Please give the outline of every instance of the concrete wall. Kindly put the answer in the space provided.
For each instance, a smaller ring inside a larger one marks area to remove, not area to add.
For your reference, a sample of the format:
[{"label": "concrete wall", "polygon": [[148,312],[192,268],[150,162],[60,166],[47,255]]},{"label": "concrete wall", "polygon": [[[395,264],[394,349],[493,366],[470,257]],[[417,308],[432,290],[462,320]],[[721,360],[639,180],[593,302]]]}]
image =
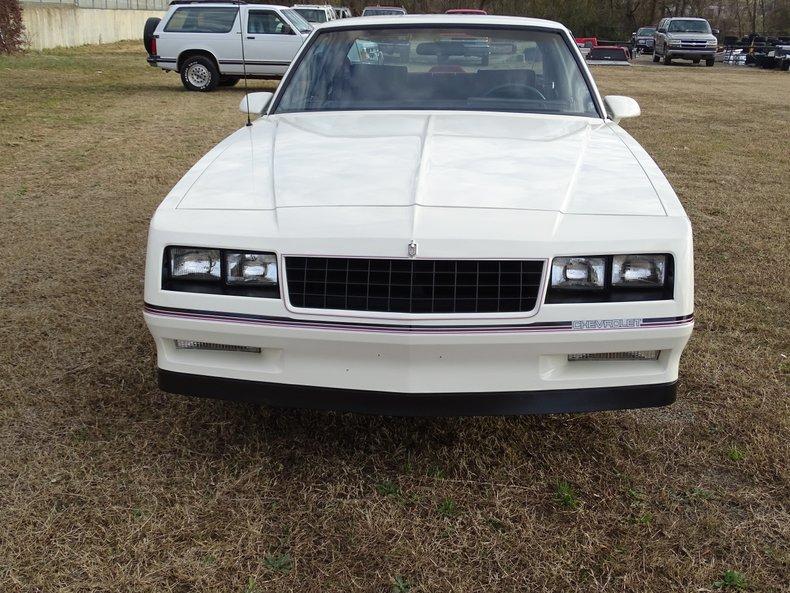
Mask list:
[{"label": "concrete wall", "polygon": [[151,16],[162,17],[165,12],[159,11],[79,8],[69,5],[40,5],[22,4],[24,22],[30,49],[41,49],[59,47],[69,47],[87,44],[110,43],[122,40],[141,39],[145,20]]}]

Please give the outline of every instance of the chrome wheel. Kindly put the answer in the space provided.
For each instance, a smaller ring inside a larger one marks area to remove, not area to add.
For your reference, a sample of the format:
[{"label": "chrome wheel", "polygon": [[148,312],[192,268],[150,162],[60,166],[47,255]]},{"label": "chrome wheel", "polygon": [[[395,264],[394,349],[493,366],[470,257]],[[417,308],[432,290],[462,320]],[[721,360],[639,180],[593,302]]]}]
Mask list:
[{"label": "chrome wheel", "polygon": [[202,64],[197,63],[190,65],[187,71],[186,76],[189,83],[198,88],[205,88],[209,83],[211,79],[211,74],[207,68]]}]

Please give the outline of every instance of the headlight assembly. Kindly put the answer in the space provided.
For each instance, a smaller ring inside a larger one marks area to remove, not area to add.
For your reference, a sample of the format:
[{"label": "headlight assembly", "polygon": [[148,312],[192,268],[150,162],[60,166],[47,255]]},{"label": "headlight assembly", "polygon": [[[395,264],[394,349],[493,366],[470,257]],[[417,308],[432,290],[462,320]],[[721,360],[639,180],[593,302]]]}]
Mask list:
[{"label": "headlight assembly", "polygon": [[664,286],[666,269],[666,255],[619,255],[613,257],[612,274],[612,285],[616,287],[657,288]]},{"label": "headlight assembly", "polygon": [[560,257],[553,260],[552,266],[551,287],[556,289],[585,290],[603,290],[605,285],[605,259],[601,257]]},{"label": "headlight assembly", "polygon": [[226,270],[226,281],[229,285],[240,286],[277,286],[277,266],[276,255],[269,253],[225,252]]},{"label": "headlight assembly", "polygon": [[195,248],[175,247],[170,249],[169,267],[171,277],[183,280],[210,281],[220,279],[221,269],[220,251],[216,249],[207,249]]},{"label": "headlight assembly", "polygon": [[551,276],[545,303],[576,303],[660,300],[672,299],[674,290],[673,259],[669,254],[633,254],[631,255],[559,257],[553,259],[551,267]]},{"label": "headlight assembly", "polygon": [[169,246],[165,249],[162,270],[162,289],[173,291],[271,298],[280,298],[277,263],[277,259],[274,253],[194,247]]}]

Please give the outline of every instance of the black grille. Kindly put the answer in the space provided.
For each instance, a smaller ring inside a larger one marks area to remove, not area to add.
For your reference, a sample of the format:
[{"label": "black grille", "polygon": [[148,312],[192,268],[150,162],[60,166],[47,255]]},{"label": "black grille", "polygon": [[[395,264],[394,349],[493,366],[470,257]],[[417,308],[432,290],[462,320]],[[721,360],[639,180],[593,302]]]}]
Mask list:
[{"label": "black grille", "polygon": [[417,260],[302,257],[285,257],[287,284],[291,304],[295,307],[306,308],[407,313],[487,313],[530,311],[536,307],[543,269],[543,261]]}]

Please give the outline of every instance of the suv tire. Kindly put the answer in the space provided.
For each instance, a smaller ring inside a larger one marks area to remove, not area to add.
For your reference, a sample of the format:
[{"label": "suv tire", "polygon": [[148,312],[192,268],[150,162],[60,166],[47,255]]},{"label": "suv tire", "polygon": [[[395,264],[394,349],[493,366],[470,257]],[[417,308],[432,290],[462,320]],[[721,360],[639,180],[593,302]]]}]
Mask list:
[{"label": "suv tire", "polygon": [[220,76],[217,68],[211,59],[202,55],[187,58],[181,65],[180,72],[183,85],[188,91],[208,92],[214,89],[220,83]]},{"label": "suv tire", "polygon": [[153,34],[156,28],[160,22],[162,18],[155,17],[151,17],[146,20],[144,25],[143,38],[143,42],[146,50],[149,55],[152,55],[152,46]]},{"label": "suv tire", "polygon": [[671,65],[672,61],[671,57],[668,55],[664,55],[663,58],[663,64],[666,65]]},{"label": "suv tire", "polygon": [[707,58],[705,62],[706,66],[709,67],[713,67],[715,63],[715,58]]},{"label": "suv tire", "polygon": [[236,85],[239,81],[241,77],[235,76],[227,76],[221,75],[219,79],[218,85],[222,87],[231,87]]}]

